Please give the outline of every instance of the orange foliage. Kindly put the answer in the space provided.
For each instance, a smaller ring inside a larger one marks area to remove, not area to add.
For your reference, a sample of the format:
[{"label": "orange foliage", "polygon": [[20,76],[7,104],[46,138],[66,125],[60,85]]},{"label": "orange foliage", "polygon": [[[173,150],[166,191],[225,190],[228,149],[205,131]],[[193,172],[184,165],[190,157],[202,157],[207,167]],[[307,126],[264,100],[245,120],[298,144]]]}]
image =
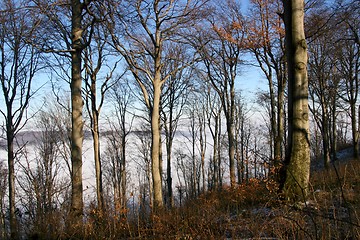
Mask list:
[{"label": "orange foliage", "polygon": [[213,25],[213,30],[221,37],[225,40],[233,44],[236,44],[245,49],[258,48],[264,47],[271,44],[273,40],[284,38],[285,32],[282,20],[279,15],[282,10],[279,0],[251,0],[251,16],[248,21],[245,22],[241,20],[233,21],[229,24],[222,26]]}]

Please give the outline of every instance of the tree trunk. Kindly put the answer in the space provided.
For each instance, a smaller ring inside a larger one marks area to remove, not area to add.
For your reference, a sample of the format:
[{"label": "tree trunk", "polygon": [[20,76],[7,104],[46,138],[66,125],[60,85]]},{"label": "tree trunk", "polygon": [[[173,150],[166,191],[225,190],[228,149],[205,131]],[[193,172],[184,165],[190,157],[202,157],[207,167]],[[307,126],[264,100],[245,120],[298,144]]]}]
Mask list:
[{"label": "tree trunk", "polygon": [[[277,134],[275,143],[275,147],[274,151],[275,155],[275,166],[279,168],[276,170],[277,174],[278,174],[282,167],[283,161],[283,150],[282,146],[284,137],[284,104],[285,84],[284,77],[278,76],[278,93],[277,110],[278,108],[277,115]],[[277,176],[277,180],[280,180],[279,176]]]},{"label": "tree trunk", "polygon": [[229,120],[228,122],[227,120],[227,128],[229,147],[229,158],[230,176],[230,183],[233,188],[236,184],[235,164],[235,143],[234,130],[234,126],[233,121]]},{"label": "tree trunk", "polygon": [[216,118],[215,121],[215,128],[214,133],[212,137],[213,137],[213,174],[213,178],[214,184],[213,189],[218,189],[219,185],[218,165],[218,153],[217,155],[218,149],[218,122]]},{"label": "tree trunk", "polygon": [[[170,112],[169,127],[168,131],[167,129],[166,132],[166,141],[167,161],[167,176],[168,200],[168,208],[172,208],[173,206],[173,197],[172,180],[171,159],[172,149],[172,145],[173,141],[172,136],[173,129],[172,128],[172,112]],[[166,121],[165,124],[167,124]]]},{"label": "tree trunk", "polygon": [[332,109],[331,113],[332,117],[331,122],[332,126],[331,133],[330,141],[331,139],[331,156],[334,162],[337,158],[337,133],[336,124],[337,120],[336,113],[336,104],[335,97],[333,101],[332,99]]},{"label": "tree trunk", "polygon": [[327,169],[328,168],[330,161],[330,131],[329,127],[330,119],[328,116],[328,108],[326,103],[324,102],[323,108],[322,121],[323,125],[322,123],[323,131],[322,130],[323,145],[323,155],[324,165]]},{"label": "tree trunk", "polygon": [[[153,106],[151,114],[151,121],[152,143],[151,153],[152,161],[152,174],[153,184],[154,206],[154,210],[156,210],[163,207],[162,180],[161,175],[161,170],[160,147],[161,149],[160,140],[160,107],[161,85],[160,80],[155,80],[153,84],[154,87]],[[157,77],[160,79],[160,76]]]},{"label": "tree trunk", "polygon": [[304,0],[290,0],[292,1],[283,0],[284,10],[284,17],[286,36],[286,43],[288,67],[289,91],[288,89],[289,99],[289,125],[288,132],[289,141],[286,163],[285,181],[282,189],[286,199],[290,200],[299,201],[307,198],[310,169],[310,147],[308,111],[308,89],[307,66],[307,48],[304,31]]},{"label": "tree trunk", "polygon": [[126,169],[126,134],[127,136],[125,125],[125,121],[123,121],[122,124],[123,124],[122,129],[123,127],[122,142],[122,155],[121,170],[120,168],[121,174],[121,205],[123,209],[126,209],[127,207],[127,203],[126,190],[127,186]]},{"label": "tree trunk", "polygon": [[[235,126],[234,127],[235,120],[234,122],[235,116],[235,83],[235,74],[232,70],[231,72],[230,91],[230,99],[228,99],[229,104],[228,105],[228,109],[227,124],[227,129],[229,145],[229,157],[230,179],[230,183],[233,188],[236,184],[235,163],[235,138],[234,134]],[[225,110],[225,105],[224,108]]]},{"label": "tree trunk", "polygon": [[71,89],[72,123],[71,144],[72,180],[72,193],[70,215],[70,225],[69,225],[71,233],[78,234],[81,236],[82,231],[83,199],[82,174],[82,153],[83,131],[83,122],[82,113],[83,103],[81,91],[82,86],[81,65],[81,55],[83,47],[82,44],[82,33],[83,31],[81,27],[82,19],[82,3],[78,0],[72,0],[72,46],[73,50],[71,53],[72,60],[71,73],[71,83],[70,85]]},{"label": "tree trunk", "polygon": [[351,100],[353,101],[350,101],[351,120],[352,132],[353,150],[353,157],[356,159],[360,158],[359,157],[359,144],[358,140],[359,138],[357,121],[356,117],[357,115],[356,110],[355,100]]},{"label": "tree trunk", "polygon": [[221,162],[221,157],[222,159],[221,153],[222,155],[221,148],[222,133],[221,126],[221,116],[219,113],[218,118],[218,133],[217,138],[218,136],[217,145],[217,162],[218,178],[219,182],[218,183],[218,188],[221,189],[222,189],[223,183],[222,175]]},{"label": "tree trunk", "polygon": [[196,144],[196,126],[195,128],[196,121],[195,112],[193,111],[191,111],[191,135],[191,140],[192,148],[191,152],[192,166],[192,186],[191,197],[194,198],[195,198],[199,189],[197,189],[198,184],[197,179],[198,181],[197,171],[196,156],[195,152]]},{"label": "tree trunk", "polygon": [[281,149],[280,148],[280,143],[278,140],[277,126],[276,115],[276,103],[275,99],[274,86],[272,78],[272,71],[270,67],[269,66],[268,81],[269,85],[270,103],[270,131],[271,135],[270,138],[272,139],[273,147],[273,154],[275,155],[271,156],[274,160],[274,167],[277,168],[280,160]]},{"label": "tree trunk", "polygon": [[[14,163],[15,159],[14,152],[14,135],[13,130],[11,126],[13,126],[11,117],[8,118],[7,127],[7,139],[8,161],[8,171],[9,197],[10,219],[10,229],[11,239],[18,239],[19,237],[18,235],[17,222],[15,210],[15,178]],[[8,116],[12,116],[12,114],[11,109],[9,113],[8,111]]]},{"label": "tree trunk", "polygon": [[203,116],[199,116],[199,126],[200,124],[199,130],[200,136],[199,140],[200,144],[201,160],[201,166],[202,184],[202,192],[205,192],[206,187],[205,180],[205,161],[206,143],[206,129],[204,117],[204,114],[200,114]]},{"label": "tree trunk", "polygon": [[[172,175],[171,166],[171,146],[169,142],[167,148],[167,178],[168,196],[168,207],[171,208],[173,207],[173,197],[172,182],[172,178],[171,173]],[[171,139],[170,141],[172,141]]]},{"label": "tree trunk", "polygon": [[[95,110],[93,105],[93,107],[92,111],[93,123],[93,130],[92,128],[93,136],[93,146],[95,165],[96,185],[97,201],[98,205],[98,209],[102,211],[104,210],[103,188],[102,185],[102,171],[100,155],[100,151],[99,130],[99,124],[98,126],[99,120],[99,113]],[[92,104],[95,104],[95,102],[92,102]]]}]

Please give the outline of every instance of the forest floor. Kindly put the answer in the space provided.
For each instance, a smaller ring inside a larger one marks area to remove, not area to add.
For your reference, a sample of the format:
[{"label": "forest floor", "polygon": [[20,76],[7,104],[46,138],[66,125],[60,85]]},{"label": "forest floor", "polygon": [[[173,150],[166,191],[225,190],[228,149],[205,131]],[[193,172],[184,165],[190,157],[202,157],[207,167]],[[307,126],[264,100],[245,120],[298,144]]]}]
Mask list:
[{"label": "forest floor", "polygon": [[352,159],[350,150],[342,150],[338,156],[338,160],[330,164],[328,168],[324,168],[322,163],[318,162],[312,164],[310,187],[310,194],[307,201],[291,204],[280,199],[277,193],[277,188],[274,182],[251,179],[247,182],[234,188],[224,188],[218,191],[213,191],[202,194],[196,199],[187,201],[183,206],[160,212],[156,215],[134,219],[125,219],[116,222],[105,219],[95,224],[87,225],[87,239],[172,239],[176,240],[211,239],[309,239],[360,239],[360,161]]}]

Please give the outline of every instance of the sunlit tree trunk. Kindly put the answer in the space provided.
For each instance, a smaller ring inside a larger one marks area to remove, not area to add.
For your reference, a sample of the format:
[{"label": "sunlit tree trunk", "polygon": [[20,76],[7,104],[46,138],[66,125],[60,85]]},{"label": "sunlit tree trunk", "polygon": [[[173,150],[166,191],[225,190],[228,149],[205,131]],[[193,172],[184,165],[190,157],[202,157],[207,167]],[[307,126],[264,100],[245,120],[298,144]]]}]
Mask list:
[{"label": "sunlit tree trunk", "polygon": [[82,113],[83,103],[81,91],[82,89],[82,85],[81,66],[82,68],[81,54],[83,49],[82,42],[82,36],[83,32],[82,25],[82,14],[83,4],[78,0],[74,0],[71,2],[72,12],[72,26],[71,30],[72,38],[72,46],[73,50],[71,53],[71,81],[70,85],[71,91],[71,104],[72,110],[71,115],[72,123],[71,144],[72,180],[72,194],[71,198],[70,221],[69,226],[74,231],[80,235],[82,231],[83,201],[82,170],[82,154],[83,132],[83,120]]},{"label": "sunlit tree trunk", "polygon": [[289,1],[283,0],[284,10],[284,18],[286,34],[286,43],[288,67],[289,90],[288,89],[289,107],[288,111],[289,117],[289,124],[288,128],[289,134],[288,148],[286,160],[286,172],[284,184],[282,189],[286,199],[299,201],[307,197],[310,171],[310,147],[308,111],[308,89],[307,66],[307,46],[304,31],[304,0],[293,0]]},{"label": "sunlit tree trunk", "polygon": [[[154,93],[153,106],[151,110],[151,122],[152,144],[151,150],[152,168],[153,191],[154,199],[154,205],[155,209],[163,207],[162,179],[161,176],[161,160],[160,158],[161,154],[160,150],[161,146],[160,137],[160,103],[161,89],[160,72],[157,72],[155,76],[153,84],[154,88]],[[160,54],[158,55],[159,60],[160,61]],[[160,66],[160,62],[158,61],[158,66]]]}]

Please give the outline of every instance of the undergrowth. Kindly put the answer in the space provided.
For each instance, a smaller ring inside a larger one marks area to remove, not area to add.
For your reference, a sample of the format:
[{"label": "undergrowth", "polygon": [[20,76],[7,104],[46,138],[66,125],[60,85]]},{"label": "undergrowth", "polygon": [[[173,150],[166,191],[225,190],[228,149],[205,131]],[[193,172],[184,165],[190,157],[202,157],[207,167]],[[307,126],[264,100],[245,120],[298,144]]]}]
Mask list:
[{"label": "undergrowth", "polygon": [[[258,180],[251,180],[234,188],[226,187],[217,191],[211,191],[201,194],[198,198],[188,201],[180,207],[176,207],[170,210],[164,210],[150,216],[146,215],[129,218],[126,214],[113,216],[109,214],[101,214],[92,208],[88,209],[83,239],[223,239],[360,239],[360,222],[359,218],[360,196],[360,163],[354,160],[319,171],[313,172],[311,178],[311,194],[306,202],[295,204],[289,204],[280,200],[277,195],[276,186],[270,182]],[[57,239],[70,238],[63,235]]]}]

